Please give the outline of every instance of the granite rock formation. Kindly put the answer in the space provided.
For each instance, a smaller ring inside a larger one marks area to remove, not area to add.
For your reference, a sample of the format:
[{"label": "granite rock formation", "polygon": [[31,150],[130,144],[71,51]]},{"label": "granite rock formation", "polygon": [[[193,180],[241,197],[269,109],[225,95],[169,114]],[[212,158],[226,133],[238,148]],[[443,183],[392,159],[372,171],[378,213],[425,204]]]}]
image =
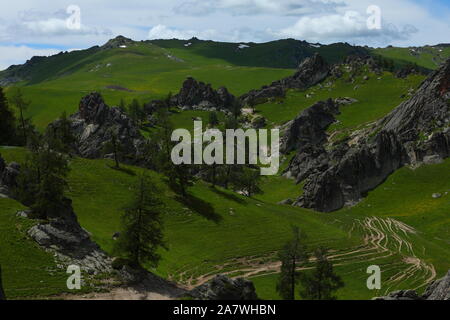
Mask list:
[{"label": "granite rock formation", "polygon": [[[74,148],[79,156],[92,159],[103,157],[103,153],[104,145],[111,140],[112,134],[115,134],[121,146],[123,154],[127,155],[128,162],[134,162],[140,154],[140,149],[144,140],[137,127],[129,117],[121,110],[117,107],[108,107],[99,93],[92,93],[82,98],[79,107],[79,111],[70,117],[71,123],[71,130],[76,140]],[[56,127],[60,126],[60,121],[58,120],[49,125]]]},{"label": "granite rock formation", "polygon": [[[356,204],[367,192],[375,188],[396,170],[403,166],[408,165],[416,166],[430,161],[437,162],[449,156],[450,152],[450,112],[450,59],[446,64],[432,74],[422,84],[415,94],[409,100],[404,102],[370,129],[362,132],[353,137],[352,142],[345,141],[327,151],[323,142],[313,143],[300,148],[297,155],[293,160],[286,174],[295,177],[299,181],[306,179],[303,195],[294,204],[304,207],[326,212],[337,210],[346,205]],[[305,168],[298,168],[301,159]],[[301,141],[302,137],[297,140]]]},{"label": "granite rock formation", "polygon": [[285,95],[285,91],[289,89],[306,89],[317,84],[325,79],[330,73],[330,68],[322,57],[317,52],[314,56],[306,58],[299,66],[297,72],[291,76],[275,82],[268,86],[265,86],[258,90],[253,90],[246,94],[240,97],[242,104],[256,103],[261,103],[271,98],[283,97]]}]

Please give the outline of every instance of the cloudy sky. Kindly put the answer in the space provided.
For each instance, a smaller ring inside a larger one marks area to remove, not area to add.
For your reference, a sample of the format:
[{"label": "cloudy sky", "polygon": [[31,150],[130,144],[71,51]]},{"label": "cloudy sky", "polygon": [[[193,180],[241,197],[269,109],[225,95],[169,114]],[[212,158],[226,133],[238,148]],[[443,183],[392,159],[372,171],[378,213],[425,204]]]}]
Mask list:
[{"label": "cloudy sky", "polygon": [[[2,1],[0,5],[0,70],[12,64],[22,63],[34,55],[49,55],[64,50],[80,49],[103,43],[115,36],[122,35],[138,40],[161,38],[177,38],[186,39],[196,36],[202,39],[237,42],[261,42],[284,38],[295,38],[311,42],[330,43],[340,41],[377,47],[390,45],[407,46],[444,43],[450,43],[450,0],[149,0],[22,0]],[[377,11],[367,9],[376,5],[380,10],[380,25],[376,24]],[[77,20],[77,7],[81,12]],[[372,27],[368,28],[368,19]]]}]

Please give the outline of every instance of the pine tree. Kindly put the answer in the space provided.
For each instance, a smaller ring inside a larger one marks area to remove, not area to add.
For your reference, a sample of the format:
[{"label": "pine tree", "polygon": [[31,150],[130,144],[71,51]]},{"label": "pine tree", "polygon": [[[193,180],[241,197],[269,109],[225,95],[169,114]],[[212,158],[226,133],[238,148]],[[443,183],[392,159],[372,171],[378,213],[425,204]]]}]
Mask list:
[{"label": "pine tree", "polygon": [[245,166],[243,166],[239,172],[234,172],[233,177],[233,183],[235,187],[239,191],[244,191],[249,198],[256,194],[261,192],[260,186],[261,176],[259,170],[255,170]]},{"label": "pine tree", "polygon": [[333,293],[344,286],[342,279],[334,272],[332,263],[326,258],[327,250],[323,248],[318,248],[315,252],[316,266],[313,272],[303,274],[300,278],[301,283],[303,288],[300,291],[300,296],[305,299],[314,300],[337,300]]},{"label": "pine tree", "polygon": [[126,112],[126,104],[124,99],[122,98],[120,101],[119,108],[122,112]]},{"label": "pine tree", "polygon": [[276,289],[277,291],[284,300],[295,300],[295,289],[298,278],[297,266],[308,261],[308,257],[305,244],[304,245],[305,236],[298,227],[293,227],[293,239],[287,243],[279,253],[279,258],[282,264],[281,266],[281,270]]},{"label": "pine tree", "polygon": [[67,116],[65,110],[61,115],[59,119],[58,125],[54,126],[48,126],[46,133],[46,137],[52,148],[57,151],[68,154],[73,150],[76,139],[72,132],[72,122]]},{"label": "pine tree", "polygon": [[162,229],[162,218],[163,204],[160,198],[159,190],[155,189],[155,183],[149,177],[142,175],[137,184],[134,198],[125,211],[122,217],[123,231],[118,241],[115,249],[118,254],[126,259],[134,266],[150,265],[152,267],[157,267],[161,257],[158,253],[159,246],[165,248]]},{"label": "pine tree", "polygon": [[103,147],[103,152],[105,155],[110,154],[112,153],[115,164],[115,168],[118,169],[120,168],[120,163],[125,155],[123,153],[124,149],[121,142],[118,137],[116,132],[112,129],[109,132],[110,139],[105,144]]},{"label": "pine tree", "polygon": [[25,101],[23,95],[23,94],[19,87],[13,94],[11,98],[11,102],[16,108],[19,112],[19,116],[21,133],[23,140],[23,144],[27,144],[28,132],[30,131],[30,127],[27,120],[24,116],[24,112],[29,108],[30,102]]},{"label": "pine tree", "polygon": [[[17,179],[17,186],[14,191],[15,195],[21,202],[30,207],[37,218],[46,219],[50,217],[58,216],[63,205],[65,188],[67,187],[67,175],[69,171],[68,162],[66,156],[52,149],[47,141],[36,142],[25,162],[21,167],[20,173]],[[31,140],[39,141],[38,137]]]},{"label": "pine tree", "polygon": [[209,113],[209,121],[210,127],[216,127],[219,123],[217,112],[213,112],[215,111]]},{"label": "pine tree", "polygon": [[9,145],[13,144],[16,129],[15,124],[16,120],[13,112],[9,107],[8,101],[5,95],[2,87],[0,87],[0,145]]}]

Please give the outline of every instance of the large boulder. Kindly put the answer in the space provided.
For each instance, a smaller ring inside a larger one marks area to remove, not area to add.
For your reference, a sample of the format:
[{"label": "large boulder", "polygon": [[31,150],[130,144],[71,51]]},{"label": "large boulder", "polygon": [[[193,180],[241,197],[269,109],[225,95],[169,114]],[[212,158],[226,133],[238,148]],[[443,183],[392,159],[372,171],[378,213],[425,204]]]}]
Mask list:
[{"label": "large boulder", "polygon": [[180,92],[172,98],[171,103],[175,106],[193,108],[197,107],[198,108],[211,109],[213,108],[221,110],[231,110],[235,101],[235,97],[224,87],[222,87],[217,90],[213,89],[211,85],[200,82],[189,76],[184,82]]},{"label": "large boulder", "polygon": [[[110,141],[113,134],[117,137],[122,149],[122,153],[126,155],[126,159],[122,160],[132,163],[136,161],[140,154],[140,149],[145,141],[138,128],[128,116],[118,107],[110,107],[106,105],[102,97],[99,93],[95,92],[83,97],[79,105],[79,111],[70,117],[72,134],[74,135],[76,141],[74,146],[77,154],[85,158],[102,158],[105,144]],[[50,124],[50,128],[60,126],[60,119]]]},{"label": "large boulder", "polygon": [[[377,187],[393,172],[405,165],[411,165],[416,166],[427,162],[432,158],[434,162],[447,158],[450,154],[450,115],[449,111],[450,87],[450,59],[447,63],[425,80],[414,96],[400,105],[392,112],[380,121],[372,128],[358,133],[349,141],[345,141],[327,151],[324,145],[320,143],[314,145],[314,159],[320,159],[321,166],[316,166],[317,162],[313,162],[308,166],[316,169],[307,176],[303,194],[295,204],[300,206],[326,212],[337,210],[346,205],[352,205],[356,203],[369,191]],[[300,161],[293,161],[288,171],[300,180],[306,178],[305,171],[296,169],[294,165]],[[300,155],[305,151],[299,150]],[[302,140],[300,135],[297,140]]]},{"label": "large boulder", "polygon": [[234,280],[227,277],[223,275],[219,275],[212,279],[211,281],[196,288],[190,292],[190,295],[197,299],[202,300],[236,300],[234,301],[243,300],[258,300],[255,288],[252,282],[244,279],[240,278]]}]

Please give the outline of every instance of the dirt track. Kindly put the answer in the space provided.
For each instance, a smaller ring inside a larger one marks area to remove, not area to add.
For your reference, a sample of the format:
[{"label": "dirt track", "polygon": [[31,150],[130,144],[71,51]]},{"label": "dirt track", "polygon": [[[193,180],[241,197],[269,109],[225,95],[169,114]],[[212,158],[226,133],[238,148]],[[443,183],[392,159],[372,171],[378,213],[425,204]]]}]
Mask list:
[{"label": "dirt track", "polygon": [[[354,232],[359,231],[363,236],[363,245],[339,252],[331,252],[328,257],[336,266],[372,262],[400,254],[403,258],[395,268],[397,272],[386,280],[385,285],[386,291],[393,287],[412,278],[417,285],[416,289],[426,285],[435,279],[436,273],[433,265],[426,262],[417,257],[414,251],[414,246],[409,237],[417,233],[412,227],[392,218],[367,217],[367,218],[355,221],[349,233],[349,237]],[[248,278],[253,276],[273,274],[279,272],[281,264],[276,258],[276,252],[264,257],[252,257],[235,259],[225,264],[215,266],[214,271],[199,276],[186,278],[186,275],[194,274],[197,269],[185,270],[175,278],[182,280],[184,286],[189,289],[209,281],[218,273],[234,277],[243,277]],[[298,269],[308,269],[308,267]]]}]

